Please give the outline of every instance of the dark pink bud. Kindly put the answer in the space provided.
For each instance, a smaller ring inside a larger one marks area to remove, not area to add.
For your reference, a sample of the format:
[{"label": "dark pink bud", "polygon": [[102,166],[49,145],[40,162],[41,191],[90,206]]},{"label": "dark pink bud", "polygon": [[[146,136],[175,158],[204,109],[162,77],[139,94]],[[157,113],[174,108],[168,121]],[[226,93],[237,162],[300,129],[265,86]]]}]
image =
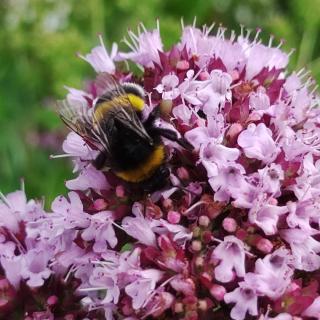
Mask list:
[{"label": "dark pink bud", "polygon": [[51,306],[56,304],[58,301],[58,300],[57,296],[54,295],[50,296],[47,300],[47,304]]},{"label": "dark pink bud", "polygon": [[228,232],[232,233],[236,231],[237,227],[237,223],[235,219],[231,218],[225,218],[223,221],[222,225],[224,229]]},{"label": "dark pink bud", "polygon": [[226,290],[223,286],[215,284],[213,284],[210,290],[211,295],[217,300],[220,301],[222,301],[226,292]]},{"label": "dark pink bud", "polygon": [[243,229],[238,229],[236,233],[236,237],[241,240],[244,240],[247,236],[247,232]]},{"label": "dark pink bud", "polygon": [[204,243],[208,243],[212,242],[213,238],[212,232],[210,231],[205,231],[203,234],[203,241]]},{"label": "dark pink bud", "polygon": [[125,190],[123,186],[122,185],[118,185],[116,188],[116,193],[117,197],[121,198],[125,197]]},{"label": "dark pink bud", "polygon": [[94,209],[98,211],[102,211],[102,210],[106,209],[108,204],[107,203],[105,200],[100,198],[101,199],[96,199],[94,202]]},{"label": "dark pink bud", "polygon": [[179,223],[179,222],[181,218],[181,217],[180,213],[179,213],[175,211],[170,211],[168,212],[168,216],[167,218],[170,223],[175,224]]},{"label": "dark pink bud", "polygon": [[273,247],[273,245],[271,241],[265,238],[261,238],[257,243],[256,245],[257,249],[258,249],[262,252],[266,254],[270,253],[272,251]]}]

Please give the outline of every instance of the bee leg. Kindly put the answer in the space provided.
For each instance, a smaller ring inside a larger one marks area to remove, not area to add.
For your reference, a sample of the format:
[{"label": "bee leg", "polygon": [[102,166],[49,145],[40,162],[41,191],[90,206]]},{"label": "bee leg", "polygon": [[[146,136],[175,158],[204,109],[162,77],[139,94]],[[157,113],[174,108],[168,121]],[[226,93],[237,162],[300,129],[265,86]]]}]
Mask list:
[{"label": "bee leg", "polygon": [[100,152],[96,158],[92,161],[93,166],[98,170],[101,170],[104,166],[106,162],[107,158],[107,156],[105,152]]},{"label": "bee leg", "polygon": [[191,151],[193,150],[193,146],[185,139],[181,137],[180,139],[177,134],[177,133],[169,129],[156,127],[154,127],[153,126],[152,131],[157,133],[163,137],[164,137],[172,141],[174,141],[176,142],[184,148],[190,151]]},{"label": "bee leg", "polygon": [[160,110],[158,106],[156,106],[150,113],[148,116],[148,118],[143,122],[145,123],[143,123],[146,128],[148,128],[152,127],[155,120],[160,117]]},{"label": "bee leg", "polygon": [[158,106],[153,109],[144,123],[144,126],[148,132],[154,133],[176,142],[183,147],[188,150],[192,151],[193,147],[186,139],[178,137],[177,133],[169,129],[156,127],[154,125],[154,121],[158,118],[160,117],[160,110]]}]

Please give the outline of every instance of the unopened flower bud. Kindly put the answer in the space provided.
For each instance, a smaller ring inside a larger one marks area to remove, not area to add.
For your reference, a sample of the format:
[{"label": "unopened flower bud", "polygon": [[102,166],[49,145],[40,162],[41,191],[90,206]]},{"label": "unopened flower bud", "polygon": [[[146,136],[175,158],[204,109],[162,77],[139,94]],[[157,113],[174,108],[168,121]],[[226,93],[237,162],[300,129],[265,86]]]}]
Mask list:
[{"label": "unopened flower bud", "polygon": [[168,216],[167,218],[170,223],[175,224],[179,223],[181,218],[181,214],[175,211],[170,211],[168,212]]},{"label": "unopened flower bud", "polygon": [[224,229],[228,232],[232,233],[236,231],[237,227],[237,223],[235,219],[231,218],[225,218],[223,221],[222,225]]},{"label": "unopened flower bud", "polygon": [[173,203],[171,199],[170,198],[166,198],[168,199],[164,199],[162,202],[162,205],[164,209],[169,211],[170,210],[173,208]]},{"label": "unopened flower bud", "polygon": [[207,216],[203,215],[201,217],[200,215],[199,221],[199,225],[203,227],[208,227],[209,223],[210,225],[210,220]]},{"label": "unopened flower bud", "polygon": [[202,257],[198,257],[195,259],[195,263],[196,267],[197,267],[199,268],[204,266],[204,258]]},{"label": "unopened flower bud", "polygon": [[206,311],[208,307],[207,301],[205,300],[199,300],[198,303],[198,308],[202,311]]},{"label": "unopened flower bud", "polygon": [[183,312],[184,308],[183,309],[183,304],[179,302],[180,303],[175,303],[174,307],[174,311],[175,313],[179,313]]},{"label": "unopened flower bud", "polygon": [[188,305],[189,309],[191,307],[192,309],[192,306],[196,306],[198,301],[197,297],[196,297],[192,295],[190,295],[186,296],[183,300],[183,303],[187,305]]},{"label": "unopened flower bud", "polygon": [[210,289],[210,292],[213,297],[218,301],[222,301],[226,292],[226,290],[223,286],[215,284],[214,283]]},{"label": "unopened flower bud", "polygon": [[241,240],[243,240],[247,237],[247,233],[246,230],[242,229],[238,229],[236,233],[236,237]]},{"label": "unopened flower bud", "polygon": [[231,143],[235,143],[238,136],[243,129],[243,126],[241,124],[237,123],[233,123],[228,130],[226,134],[226,136],[227,140]]},{"label": "unopened flower bud", "polygon": [[123,186],[122,185],[118,185],[116,188],[116,196],[120,198],[123,198],[125,195],[125,190]]},{"label": "unopened flower bud", "polygon": [[214,238],[211,231],[205,231],[202,236],[203,242],[206,244],[211,243]]},{"label": "unopened flower bud", "polygon": [[269,201],[268,200],[269,204],[273,205],[277,205],[278,203],[277,199],[273,198],[272,197]]},{"label": "unopened flower bud", "polygon": [[256,245],[257,249],[266,254],[270,253],[272,251],[273,247],[273,245],[271,241],[265,238],[261,238],[257,243]]},{"label": "unopened flower bud", "polygon": [[97,199],[95,200],[93,205],[95,210],[100,211],[105,210],[107,207],[107,203],[104,199],[100,198],[101,199]]},{"label": "unopened flower bud", "polygon": [[253,113],[249,115],[247,119],[248,122],[253,122],[258,121],[262,118],[261,117],[258,113]]},{"label": "unopened flower bud", "polygon": [[204,272],[201,274],[201,278],[204,280],[211,282],[212,281],[212,277],[208,272]]},{"label": "unopened flower bud", "polygon": [[57,304],[58,300],[57,296],[53,295],[51,296],[47,299],[47,303],[49,306],[53,306],[53,305]]},{"label": "unopened flower bud", "polygon": [[190,178],[189,173],[186,168],[183,167],[179,167],[177,170],[177,177],[178,175],[179,179],[184,180],[188,180]]},{"label": "unopened flower bud", "polygon": [[208,80],[210,78],[210,74],[206,71],[204,71],[199,74],[199,79],[203,81]]},{"label": "unopened flower bud", "polygon": [[198,240],[193,240],[191,246],[192,250],[197,252],[201,250],[202,249],[202,245],[200,241]]},{"label": "unopened flower bud", "polygon": [[179,70],[188,70],[189,66],[189,62],[185,60],[181,60],[177,62],[176,67]]}]

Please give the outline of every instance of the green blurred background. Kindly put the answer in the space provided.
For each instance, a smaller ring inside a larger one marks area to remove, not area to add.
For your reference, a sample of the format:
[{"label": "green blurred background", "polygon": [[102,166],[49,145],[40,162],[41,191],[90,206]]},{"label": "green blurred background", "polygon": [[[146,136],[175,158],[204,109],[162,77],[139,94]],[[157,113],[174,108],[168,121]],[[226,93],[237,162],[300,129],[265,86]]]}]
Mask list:
[{"label": "green blurred background", "polygon": [[282,38],[286,40],[284,48],[288,51],[292,48],[296,48],[289,68],[309,67],[315,79],[320,80],[320,46],[319,37],[320,17],[319,12],[320,0],[201,0],[195,1],[174,0],[0,0],[0,189],[4,194],[20,187],[20,178],[24,177],[28,197],[46,197],[48,204],[59,193],[65,193],[64,181],[72,177],[70,162],[66,159],[48,160],[51,153],[61,153],[61,142],[67,132],[53,110],[54,100],[63,98],[66,93],[64,85],[81,88],[85,80],[93,75],[91,68],[83,61],[75,56],[75,52],[88,53],[93,46],[98,44],[97,34],[102,33],[109,49],[113,41],[119,42],[126,34],[128,28],[135,29],[140,20],[149,28],[155,27],[155,18],[160,17],[161,32],[164,43],[167,47],[179,38],[180,30],[180,18],[184,18],[185,24],[191,23],[196,15],[198,24],[217,22],[239,31],[239,23],[254,29],[260,26],[263,30],[263,38],[268,39],[268,34],[274,34],[277,40]]}]

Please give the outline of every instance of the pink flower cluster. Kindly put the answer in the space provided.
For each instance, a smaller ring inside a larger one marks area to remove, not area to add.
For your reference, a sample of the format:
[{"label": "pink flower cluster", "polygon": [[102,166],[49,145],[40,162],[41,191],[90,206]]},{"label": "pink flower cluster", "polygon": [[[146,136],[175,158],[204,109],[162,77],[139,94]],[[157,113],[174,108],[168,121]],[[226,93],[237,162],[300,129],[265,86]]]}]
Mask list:
[{"label": "pink flower cluster", "polygon": [[[159,28],[148,32],[141,24],[137,35],[129,30],[129,39],[125,39],[130,52],[119,52],[115,43],[110,54],[102,43],[82,58],[92,65],[97,73],[108,72],[121,82],[132,81],[144,86],[146,94],[145,114],[159,106],[162,116],[157,125],[174,129],[194,146],[194,152],[185,150],[174,142],[164,139],[167,151],[167,164],[171,172],[167,187],[148,195],[134,191],[110,172],[97,171],[90,162],[98,155],[79,135],[70,132],[63,145],[64,152],[73,158],[76,178],[65,183],[70,191],[67,197],[58,196],[52,204],[51,212],[45,213],[41,202],[27,201],[23,190],[3,196],[0,205],[0,258],[2,277],[0,281],[0,315],[12,319],[16,313],[23,319],[170,319],[192,320],[203,319],[257,319],[261,320],[320,319],[320,111],[314,83],[305,70],[288,74],[286,68],[290,55],[280,50],[281,44],[273,46],[273,39],[265,46],[259,39],[260,29],[253,35],[242,29],[239,36],[220,26],[212,36],[212,27],[183,26],[181,40],[167,51],[163,48]],[[70,89],[66,99],[71,105],[92,108],[99,94],[94,81],[83,90]],[[142,70],[141,76],[134,74],[124,67],[129,60]]]}]

